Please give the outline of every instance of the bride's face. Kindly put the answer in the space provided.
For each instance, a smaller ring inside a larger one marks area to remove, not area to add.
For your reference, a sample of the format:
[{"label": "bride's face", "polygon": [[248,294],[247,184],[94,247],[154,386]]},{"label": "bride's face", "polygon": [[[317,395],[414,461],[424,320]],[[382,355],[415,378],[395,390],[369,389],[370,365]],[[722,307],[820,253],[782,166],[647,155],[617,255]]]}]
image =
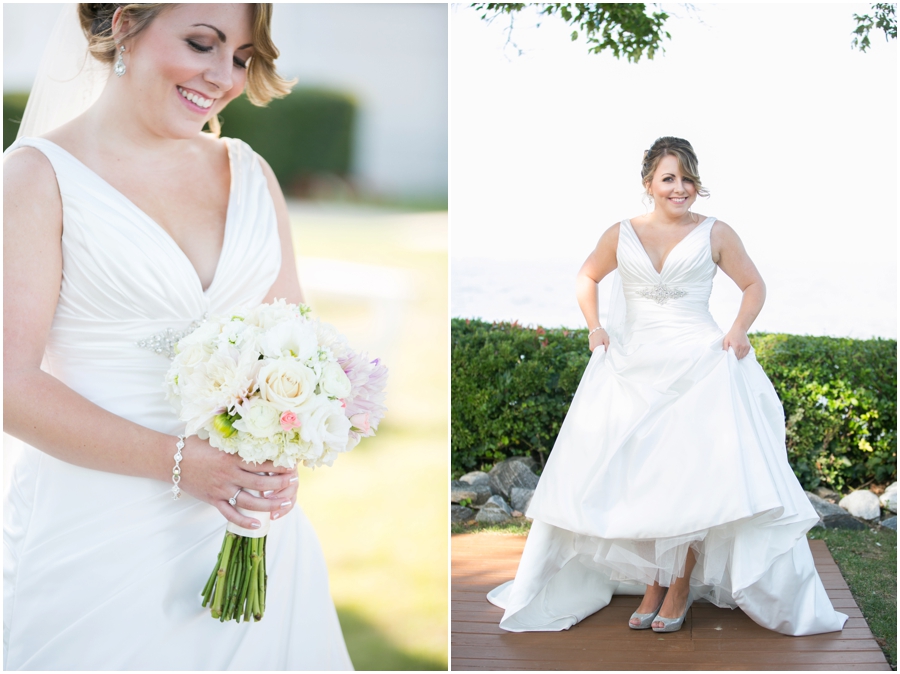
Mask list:
[{"label": "bride's face", "polygon": [[670,215],[675,216],[686,213],[697,198],[696,186],[693,181],[682,173],[677,157],[670,155],[665,155],[660,161],[653,175],[649,190],[654,199],[655,207],[664,211]]},{"label": "bride's face", "polygon": [[253,53],[251,34],[251,5],[236,4],[177,4],[163,11],[137,36],[124,42],[127,71],[120,81],[134,105],[135,114],[156,132],[166,137],[189,138],[200,132],[206,122],[242,93],[247,78],[246,63]]}]

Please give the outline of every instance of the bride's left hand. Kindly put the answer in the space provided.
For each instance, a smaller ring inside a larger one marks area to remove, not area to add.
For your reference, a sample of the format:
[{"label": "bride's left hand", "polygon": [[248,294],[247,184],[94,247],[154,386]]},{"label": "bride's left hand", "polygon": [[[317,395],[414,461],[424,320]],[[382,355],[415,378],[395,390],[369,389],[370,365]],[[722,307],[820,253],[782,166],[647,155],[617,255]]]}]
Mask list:
[{"label": "bride's left hand", "polygon": [[751,346],[746,333],[738,329],[733,328],[725,336],[723,340],[723,350],[727,350],[730,346],[733,350],[738,360],[742,359],[749,353]]}]

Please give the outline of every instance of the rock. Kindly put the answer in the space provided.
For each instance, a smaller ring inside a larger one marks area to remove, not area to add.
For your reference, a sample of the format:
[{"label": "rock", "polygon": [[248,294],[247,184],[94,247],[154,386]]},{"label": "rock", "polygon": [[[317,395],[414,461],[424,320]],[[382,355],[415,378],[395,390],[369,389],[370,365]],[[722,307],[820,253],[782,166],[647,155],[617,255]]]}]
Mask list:
[{"label": "rock", "polygon": [[460,503],[462,500],[467,499],[472,502],[474,502],[478,495],[467,483],[453,480],[450,485],[450,499],[451,503]]},{"label": "rock", "polygon": [[534,459],[529,456],[514,456],[507,460],[512,461],[516,461],[520,462],[524,464],[533,472],[537,469],[540,464]]},{"label": "rock", "polygon": [[474,471],[466,474],[459,478],[459,481],[470,485],[483,484],[489,485],[490,481],[489,475],[487,473],[480,471]]},{"label": "rock", "polygon": [[891,512],[897,513],[897,483],[895,482],[887,487],[879,499],[882,508]]},{"label": "rock", "polygon": [[878,497],[869,490],[858,490],[841,499],[839,506],[845,509],[852,515],[867,520],[877,520],[880,516],[880,505]]},{"label": "rock", "polygon": [[831,529],[846,529],[863,530],[867,526],[855,518],[840,506],[831,503],[810,492],[805,492],[811,504],[817,512],[824,527]]},{"label": "rock", "polygon": [[524,513],[528,509],[532,496],[534,493],[534,489],[527,489],[519,487],[513,487],[511,490],[510,499],[510,503],[513,508]]},{"label": "rock", "polygon": [[477,522],[484,523],[501,523],[511,519],[512,511],[504,499],[500,496],[494,495],[482,506],[475,518]]},{"label": "rock", "polygon": [[480,483],[473,485],[460,481],[451,481],[451,503],[458,503],[467,498],[471,504],[478,505],[482,505],[491,497],[492,493],[489,485],[485,483]]},{"label": "rock", "polygon": [[475,513],[471,508],[455,505],[451,505],[451,522],[456,523],[465,523],[472,519]]},{"label": "rock", "polygon": [[510,459],[496,464],[489,474],[491,491],[496,495],[501,495],[506,499],[510,499],[510,492],[513,487],[519,487],[529,489],[535,489],[539,478],[534,474],[525,461],[514,459]]},{"label": "rock", "polygon": [[511,515],[513,518],[522,517],[523,513],[518,510],[513,510],[511,514]]},{"label": "rock", "polygon": [[896,531],[897,529],[897,517],[896,515],[886,519],[881,522],[881,526],[889,528]]},{"label": "rock", "polygon": [[823,486],[819,486],[813,493],[821,498],[834,504],[838,504],[842,496],[838,492]]}]

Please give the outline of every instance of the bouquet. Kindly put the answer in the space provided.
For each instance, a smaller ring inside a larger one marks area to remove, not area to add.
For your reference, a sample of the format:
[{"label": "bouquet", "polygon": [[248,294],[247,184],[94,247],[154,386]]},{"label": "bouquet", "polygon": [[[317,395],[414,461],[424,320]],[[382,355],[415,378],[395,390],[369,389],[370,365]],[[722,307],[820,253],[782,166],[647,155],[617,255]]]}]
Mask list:
[{"label": "bouquet", "polygon": [[[342,336],[330,325],[312,318],[306,304],[287,304],[283,299],[248,310],[238,309],[224,316],[213,317],[177,343],[176,355],[166,377],[167,396],[186,425],[185,435],[197,434],[219,450],[238,455],[247,463],[273,462],[275,466],[293,467],[300,462],[306,467],[331,466],[338,455],[353,448],[364,437],[373,436],[386,410],[383,404],[387,370],[381,363],[351,350]],[[209,604],[212,616],[221,620],[260,620],[264,612],[266,591],[265,542],[270,523],[268,512],[238,510],[259,519],[262,526],[254,531],[228,523],[218,560],[202,592],[204,608]]]}]

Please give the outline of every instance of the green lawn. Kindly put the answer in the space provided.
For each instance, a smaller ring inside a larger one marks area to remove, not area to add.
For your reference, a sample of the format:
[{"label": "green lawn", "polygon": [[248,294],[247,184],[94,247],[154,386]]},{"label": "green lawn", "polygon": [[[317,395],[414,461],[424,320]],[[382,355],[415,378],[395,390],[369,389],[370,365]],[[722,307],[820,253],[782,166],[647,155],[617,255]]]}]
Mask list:
[{"label": "green lawn", "polygon": [[[448,367],[447,246],[446,214],[396,214],[347,210],[331,211],[314,208],[291,209],[300,280],[313,311],[346,335],[351,345],[383,359],[389,369],[387,413],[376,437],[364,440],[355,450],[338,458],[333,467],[301,471],[298,502],[312,522],[322,544],[330,575],[330,585],[354,668],[364,670],[447,670],[448,657]],[[397,299],[366,295],[367,273],[390,272],[403,291]],[[350,263],[346,274],[362,273],[362,292],[330,287],[327,265]]]}]

